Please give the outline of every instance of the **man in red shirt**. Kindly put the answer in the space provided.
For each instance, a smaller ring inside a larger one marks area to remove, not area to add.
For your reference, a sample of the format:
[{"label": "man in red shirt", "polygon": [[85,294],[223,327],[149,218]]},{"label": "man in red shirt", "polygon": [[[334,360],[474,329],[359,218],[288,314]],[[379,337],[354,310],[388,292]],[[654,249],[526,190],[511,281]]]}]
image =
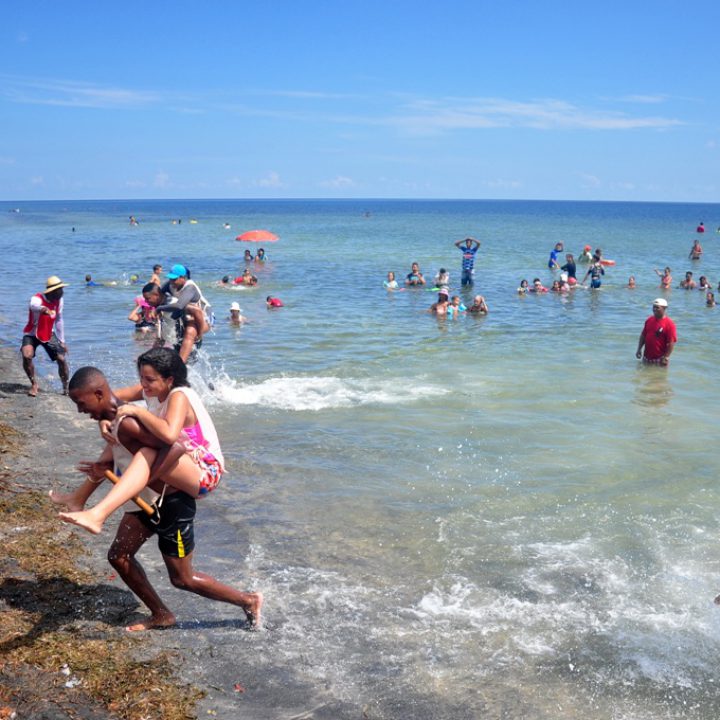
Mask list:
[{"label": "man in red shirt", "polygon": [[68,394],[69,369],[66,358],[67,348],[65,344],[63,316],[63,289],[68,286],[56,276],[51,276],[47,279],[45,291],[34,295],[30,300],[28,322],[24,328],[21,349],[24,369],[31,383],[30,396],[35,397],[38,392],[38,384],[36,379],[33,359],[38,345],[42,345],[51,361],[57,362],[64,395]]},{"label": "man in red shirt", "polygon": [[664,298],[658,298],[653,303],[653,315],[647,319],[639,338],[636,356],[639,360],[642,356],[643,362],[655,364],[666,365],[677,341],[677,333],[675,323],[666,315],[668,304]]}]

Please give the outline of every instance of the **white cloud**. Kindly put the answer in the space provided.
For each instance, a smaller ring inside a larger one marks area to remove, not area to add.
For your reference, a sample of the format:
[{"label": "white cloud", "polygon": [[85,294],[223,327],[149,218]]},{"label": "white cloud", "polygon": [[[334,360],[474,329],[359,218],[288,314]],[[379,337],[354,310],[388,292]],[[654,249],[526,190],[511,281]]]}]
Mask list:
[{"label": "white cloud", "polygon": [[661,94],[632,94],[620,97],[618,100],[624,102],[643,104],[657,104],[665,102],[668,100],[668,96]]},{"label": "white cloud", "polygon": [[135,179],[135,180],[125,180],[125,186],[129,188],[145,188],[148,184],[144,181]]},{"label": "white cloud", "polygon": [[43,176],[34,176],[30,178],[30,184],[35,186],[39,186],[44,185],[45,181]]},{"label": "white cloud", "polygon": [[590,174],[584,173],[580,173],[579,175],[581,182],[582,187],[587,188],[597,188],[601,186],[602,182],[597,176]]},{"label": "white cloud", "polygon": [[333,188],[337,189],[351,187],[355,186],[355,182],[351,178],[344,176],[339,175],[332,179],[320,182],[319,185],[322,187]]},{"label": "white cloud", "polygon": [[585,109],[567,101],[552,99],[529,101],[519,101],[500,98],[447,98],[442,100],[416,100],[407,104],[400,112],[387,119],[388,123],[415,134],[431,134],[456,130],[521,127],[545,130],[570,129],[603,130],[625,130],[643,128],[665,129],[683,124],[680,120],[660,117],[642,117],[606,110]]},{"label": "white cloud", "polygon": [[499,189],[516,189],[521,188],[523,184],[521,181],[498,178],[498,179],[488,181],[484,184],[490,188]]},{"label": "white cloud", "polygon": [[159,102],[162,97],[154,92],[114,87],[104,87],[93,84],[70,80],[40,79],[31,79],[5,75],[0,75],[2,94],[14,103],[93,108],[115,108],[141,106]]},{"label": "white cloud", "polygon": [[265,177],[255,180],[254,183],[256,186],[266,188],[279,188],[284,186],[279,174],[277,172],[271,171]]},{"label": "white cloud", "polygon": [[170,179],[168,174],[161,171],[156,174],[153,182],[153,186],[157,188],[167,188]]}]

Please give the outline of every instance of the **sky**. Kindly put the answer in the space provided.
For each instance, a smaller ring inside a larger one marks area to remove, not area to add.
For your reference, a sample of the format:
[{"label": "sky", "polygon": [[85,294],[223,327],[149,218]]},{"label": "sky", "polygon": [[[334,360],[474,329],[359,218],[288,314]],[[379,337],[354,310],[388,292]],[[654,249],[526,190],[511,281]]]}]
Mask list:
[{"label": "sky", "polygon": [[125,1],[118,3],[42,0],[4,0],[0,36],[0,199],[349,198],[530,199],[717,202],[720,196],[720,4],[717,0],[531,1],[397,0]]}]

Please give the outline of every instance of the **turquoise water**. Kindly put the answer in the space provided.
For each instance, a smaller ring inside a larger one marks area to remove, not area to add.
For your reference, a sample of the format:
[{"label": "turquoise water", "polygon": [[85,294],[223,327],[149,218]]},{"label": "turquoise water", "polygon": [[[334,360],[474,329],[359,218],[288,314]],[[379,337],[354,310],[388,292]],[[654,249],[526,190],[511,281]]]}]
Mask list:
[{"label": "turquoise water", "polygon": [[[353,705],[369,703],[385,718],[458,717],[716,718],[720,709],[715,668],[720,632],[720,611],[711,601],[720,588],[717,538],[720,461],[715,450],[718,403],[715,348],[720,310],[705,308],[703,292],[672,289],[666,295],[681,338],[669,369],[642,366],[633,357],[640,328],[660,290],[653,268],[671,265],[676,286],[686,270],[720,281],[720,204],[356,201],[0,203],[0,242],[5,260],[0,335],[19,342],[28,297],[53,273],[73,284],[66,292],[66,327],[72,367],[95,363],[117,383],[133,381],[133,358],[144,348],[125,319],[138,289],[123,283],[134,272],[146,279],[154,262],[187,264],[215,307],[217,323],[192,374],[216,421],[232,468],[220,492],[203,502],[201,519],[213,540],[205,561],[267,592],[269,625],[257,663],[292,667],[294,681]],[[381,286],[388,269],[403,277],[415,260],[429,277],[446,266],[458,291],[460,254],[452,245],[469,234],[483,241],[476,265],[476,289],[487,297],[489,316],[439,320],[425,312],[435,296],[423,290],[387,294]],[[549,250],[560,239],[575,255],[588,243],[616,261],[600,291],[576,290],[569,296],[517,297],[520,278],[552,280],[546,265]],[[238,233],[260,226],[280,235],[279,243],[264,245],[270,261],[254,268],[259,288],[228,291],[212,285],[223,275],[244,269]],[[226,323],[227,307],[237,299],[250,322],[239,330]],[[686,259],[700,220],[706,224],[701,262]],[[121,282],[116,287],[83,288],[84,273]],[[58,387],[53,365],[38,361],[45,388]],[[270,312],[263,303],[267,294],[281,296],[287,307]],[[624,287],[630,274],[638,280],[634,292]]]}]

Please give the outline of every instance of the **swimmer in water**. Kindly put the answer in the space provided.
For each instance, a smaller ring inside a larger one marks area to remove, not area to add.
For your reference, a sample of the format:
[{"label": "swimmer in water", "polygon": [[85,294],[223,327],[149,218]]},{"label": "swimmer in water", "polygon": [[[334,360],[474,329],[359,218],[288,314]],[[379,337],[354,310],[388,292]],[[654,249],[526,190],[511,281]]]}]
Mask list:
[{"label": "swimmer in water", "polygon": [[439,292],[437,301],[430,306],[429,311],[431,313],[440,316],[447,316],[448,312],[448,305],[449,303],[448,294],[444,292]]},{"label": "swimmer in water", "polygon": [[703,249],[700,244],[699,240],[696,239],[693,244],[691,248],[689,253],[688,258],[692,260],[700,260],[703,253]]},{"label": "swimmer in water", "polygon": [[390,270],[387,274],[387,279],[383,283],[383,287],[387,290],[391,291],[398,290],[399,286],[395,277],[395,273]]},{"label": "swimmer in water", "polygon": [[700,276],[698,284],[698,290],[703,291],[707,291],[712,289],[707,277],[703,275],[704,276]]},{"label": "swimmer in water", "polygon": [[416,286],[425,285],[426,281],[423,275],[420,270],[417,262],[413,262],[411,266],[411,270],[406,277],[405,281],[405,285],[410,286]]},{"label": "swimmer in water", "polygon": [[682,289],[690,290],[696,288],[697,284],[693,278],[693,274],[692,271],[687,271],[684,279],[680,282],[679,287]]},{"label": "swimmer in water", "polygon": [[587,264],[591,262],[593,256],[591,250],[591,246],[585,245],[582,252],[577,261],[583,264]]},{"label": "swimmer in water", "polygon": [[232,302],[229,309],[229,321],[231,325],[235,326],[239,326],[246,322],[247,318],[241,314],[241,309],[238,302]]},{"label": "swimmer in water", "polygon": [[533,280],[533,286],[529,290],[529,292],[536,293],[547,293],[548,289],[543,286],[541,281],[538,277]]},{"label": "swimmer in water", "polygon": [[451,301],[447,307],[447,314],[452,317],[458,317],[461,313],[465,313],[467,310],[466,306],[462,303],[459,296],[453,296]]},{"label": "swimmer in water", "polygon": [[563,242],[558,242],[553,249],[550,254],[548,262],[548,268],[552,270],[559,270],[560,268],[559,263],[557,259],[560,253],[562,253],[564,249]]},{"label": "swimmer in water", "polygon": [[710,289],[706,294],[706,306],[709,307],[714,307],[716,304],[714,294]]},{"label": "swimmer in water", "polygon": [[666,289],[670,289],[672,285],[672,281],[671,268],[667,265],[662,272],[656,268],[655,271],[657,275],[661,278],[661,288]]},{"label": "swimmer in water", "polygon": [[468,313],[478,314],[482,314],[487,315],[489,311],[486,301],[482,295],[476,295],[474,298],[473,303],[468,309]]},{"label": "swimmer in water", "polygon": [[628,289],[635,289],[636,287],[636,283],[635,278],[634,276],[630,276],[627,286]]},{"label": "swimmer in water", "polygon": [[529,284],[527,280],[528,279],[522,279],[520,285],[517,290],[517,291],[519,295],[526,295],[529,291]]}]

